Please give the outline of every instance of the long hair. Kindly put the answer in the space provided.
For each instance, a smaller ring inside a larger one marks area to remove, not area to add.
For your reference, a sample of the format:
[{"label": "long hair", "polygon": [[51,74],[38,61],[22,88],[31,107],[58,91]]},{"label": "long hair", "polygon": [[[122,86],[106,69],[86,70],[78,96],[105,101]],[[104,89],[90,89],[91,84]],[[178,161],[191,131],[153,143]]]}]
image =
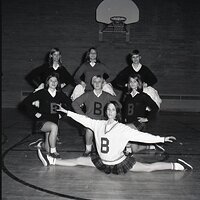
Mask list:
[{"label": "long hair", "polygon": [[56,48],[52,48],[49,52],[48,62],[50,67],[52,67],[53,63],[53,55],[55,52],[59,52],[60,56],[59,61],[58,62],[61,67],[62,62],[61,55],[61,53],[59,49],[55,47]]},{"label": "long hair", "polygon": [[55,77],[57,79],[58,83],[57,88],[56,86],[57,91],[61,91],[61,86],[60,82],[59,75],[58,73],[53,73],[49,75],[46,79],[44,88],[47,89],[49,88],[49,79],[53,77]]},{"label": "long hair", "polygon": [[98,53],[96,48],[94,47],[90,47],[86,53],[85,57],[84,62],[90,62],[90,58],[89,55],[92,49],[93,50],[95,51],[97,56],[96,57],[96,62],[99,63],[100,63],[100,61],[98,57]]},{"label": "long hair", "polygon": [[109,104],[113,104],[115,106],[116,110],[116,116],[115,120],[118,120],[116,121],[121,122],[122,121],[121,112],[121,107],[118,102],[114,101],[111,101],[105,105],[104,110],[104,115],[107,120],[108,118],[107,113],[107,109]]},{"label": "long hair", "polygon": [[138,74],[133,74],[135,75],[130,75],[128,81],[128,87],[131,93],[132,91],[132,89],[130,87],[130,83],[129,83],[131,78],[135,79],[136,80],[138,84],[137,89],[138,92],[142,92],[143,90],[143,83],[140,75]]}]

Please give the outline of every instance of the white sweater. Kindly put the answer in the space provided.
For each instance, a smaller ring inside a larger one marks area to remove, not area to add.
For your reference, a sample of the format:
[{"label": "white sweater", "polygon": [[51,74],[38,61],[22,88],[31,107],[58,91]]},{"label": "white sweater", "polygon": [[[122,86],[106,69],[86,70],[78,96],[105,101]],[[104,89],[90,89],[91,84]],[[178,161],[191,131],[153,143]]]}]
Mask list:
[{"label": "white sweater", "polygon": [[116,121],[111,124],[111,126],[109,130],[105,130],[106,128],[107,121],[105,120],[98,120],[92,119],[83,115],[77,114],[73,112],[69,111],[68,112],[68,117],[70,117],[76,121],[80,123],[94,132],[97,149],[98,153],[104,164],[110,165],[114,165],[119,163],[123,161],[126,157],[123,152],[124,149],[128,142],[130,141],[146,143],[164,143],[164,137],[156,136],[155,136],[151,134],[138,131],[131,128],[124,124],[120,123]]}]

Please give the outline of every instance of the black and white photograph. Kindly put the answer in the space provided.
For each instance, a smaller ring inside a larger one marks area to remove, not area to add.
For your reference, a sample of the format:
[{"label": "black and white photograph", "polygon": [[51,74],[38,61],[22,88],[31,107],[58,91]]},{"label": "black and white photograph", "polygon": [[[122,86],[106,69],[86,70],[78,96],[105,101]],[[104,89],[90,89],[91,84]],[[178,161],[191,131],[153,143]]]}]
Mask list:
[{"label": "black and white photograph", "polygon": [[2,39],[1,46],[1,118],[1,151],[1,199],[6,200],[156,200],[200,200],[200,55],[200,5],[198,0],[11,0],[1,0]]}]

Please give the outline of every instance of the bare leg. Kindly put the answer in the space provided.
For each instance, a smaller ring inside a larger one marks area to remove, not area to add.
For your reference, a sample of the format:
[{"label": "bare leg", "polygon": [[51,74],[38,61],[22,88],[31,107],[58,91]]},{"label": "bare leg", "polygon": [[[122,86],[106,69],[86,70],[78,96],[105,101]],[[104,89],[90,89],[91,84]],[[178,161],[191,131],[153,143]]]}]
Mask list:
[{"label": "bare leg", "polygon": [[149,172],[163,170],[172,170],[172,163],[166,162],[158,162],[147,164],[149,163],[144,163],[136,162],[134,166],[132,167],[130,171],[139,172]]},{"label": "bare leg", "polygon": [[89,156],[90,153],[92,149],[93,139],[93,131],[89,129],[86,129],[85,137],[86,145],[86,149],[83,155],[85,156]]},{"label": "bare leg", "polygon": [[56,159],[55,165],[66,166],[78,166],[78,165],[82,166],[86,166],[95,167],[93,163],[92,162],[90,157],[77,157],[79,158],[67,159]]},{"label": "bare leg", "polygon": [[49,134],[51,133],[47,132],[45,134],[45,141],[42,145],[42,147],[44,147],[49,154],[50,152],[49,139]]},{"label": "bare leg", "polygon": [[56,124],[52,124],[51,127],[51,131],[49,137],[49,143],[51,148],[55,148],[56,146],[57,137],[58,131],[58,126]]},{"label": "bare leg", "polygon": [[92,145],[93,141],[93,131],[89,129],[86,129],[86,133],[85,137],[86,141],[86,145]]},{"label": "bare leg", "polygon": [[[129,143],[131,147],[133,153],[136,153],[143,150],[150,149],[150,145],[145,144],[143,145],[144,144],[130,143],[132,144]],[[127,125],[131,128],[137,130],[138,130],[134,124],[132,123],[128,123],[130,124],[125,124]]]},{"label": "bare leg", "polygon": [[44,139],[46,140],[45,141],[48,139],[49,145],[51,148],[55,148],[56,144],[56,140],[58,132],[58,126],[54,123],[50,122],[46,122],[41,129],[41,131],[48,133],[46,132],[50,133],[45,135],[49,138]]},{"label": "bare leg", "polygon": [[131,143],[131,148],[133,153],[136,153],[143,150],[149,149],[149,145],[145,145],[133,143],[132,145]]}]

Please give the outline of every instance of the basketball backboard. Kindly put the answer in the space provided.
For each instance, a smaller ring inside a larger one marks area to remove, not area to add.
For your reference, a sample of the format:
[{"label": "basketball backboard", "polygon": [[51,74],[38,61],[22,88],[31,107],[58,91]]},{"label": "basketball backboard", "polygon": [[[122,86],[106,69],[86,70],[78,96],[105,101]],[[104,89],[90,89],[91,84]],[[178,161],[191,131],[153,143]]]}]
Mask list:
[{"label": "basketball backboard", "polygon": [[97,22],[108,24],[112,23],[111,22],[110,18],[114,16],[122,16],[126,18],[125,24],[130,24],[139,21],[139,10],[136,4],[131,0],[103,0],[99,5],[96,10],[96,18]]}]

